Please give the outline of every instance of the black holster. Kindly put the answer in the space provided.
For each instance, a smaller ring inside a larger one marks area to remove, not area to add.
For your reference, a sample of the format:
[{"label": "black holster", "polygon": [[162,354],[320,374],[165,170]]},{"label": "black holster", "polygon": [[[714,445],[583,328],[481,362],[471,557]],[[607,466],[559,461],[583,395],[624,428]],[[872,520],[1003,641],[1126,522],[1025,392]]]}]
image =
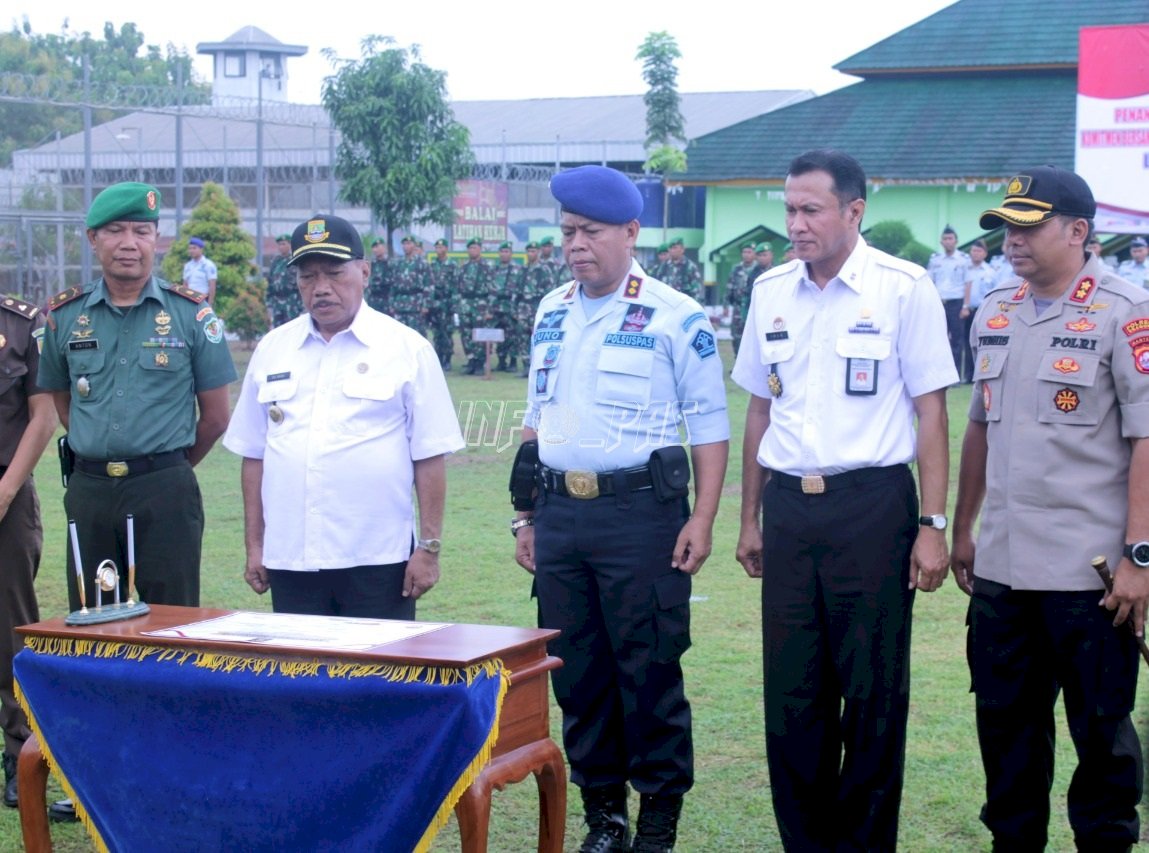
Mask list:
[{"label": "black holster", "polygon": [[537,440],[529,440],[522,443],[518,449],[512,467],[509,485],[513,506],[516,511],[529,511],[534,509],[538,491],[538,475],[539,461]]}]

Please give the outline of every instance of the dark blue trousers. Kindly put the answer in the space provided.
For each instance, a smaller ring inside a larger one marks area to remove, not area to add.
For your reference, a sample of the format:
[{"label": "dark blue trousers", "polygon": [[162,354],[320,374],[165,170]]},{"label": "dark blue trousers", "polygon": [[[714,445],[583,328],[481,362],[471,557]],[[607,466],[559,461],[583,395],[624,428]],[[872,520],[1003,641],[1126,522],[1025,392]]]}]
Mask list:
[{"label": "dark blue trousers", "polygon": [[674,544],[687,516],[685,500],[660,505],[649,490],[583,500],[550,494],[543,497],[535,513],[536,583],[541,627],[561,629],[562,635],[550,644],[550,653],[563,659],[563,666],[553,672],[553,688],[563,715],[563,736],[573,782],[583,788],[629,782],[640,793],[682,794],[693,785],[693,754],[690,707],[685,696],[680,658],[690,645],[689,618],[690,576],[670,566]]}]

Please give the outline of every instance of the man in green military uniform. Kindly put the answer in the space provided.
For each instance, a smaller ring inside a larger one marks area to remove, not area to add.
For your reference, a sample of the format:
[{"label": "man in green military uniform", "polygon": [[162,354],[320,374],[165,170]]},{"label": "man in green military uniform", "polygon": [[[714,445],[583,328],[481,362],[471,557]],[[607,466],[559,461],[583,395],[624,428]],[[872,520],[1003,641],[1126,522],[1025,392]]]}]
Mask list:
[{"label": "man in green military uniform", "polygon": [[429,262],[432,302],[428,317],[432,331],[434,347],[444,371],[450,371],[454,347],[453,340],[455,302],[459,269],[448,257],[448,243],[443,237],[434,242],[435,255]]},{"label": "man in green military uniform", "polygon": [[368,304],[372,307],[384,313],[390,313],[391,263],[388,257],[388,246],[385,238],[375,236],[371,241],[372,260],[370,270],[368,290],[366,296]]},{"label": "man in green military uniform", "polygon": [[665,266],[669,261],[669,244],[664,242],[657,247],[655,259],[652,268],[647,272],[654,278],[665,281],[662,274]]},{"label": "man in green military uniform", "polygon": [[512,245],[508,240],[499,245],[498,261],[493,270],[494,291],[495,297],[492,303],[495,327],[500,328],[504,331],[504,340],[497,345],[498,363],[497,370],[505,372],[512,372],[516,370],[516,348],[517,322],[515,309],[523,288],[523,268],[513,262]]},{"label": "man in green military uniform", "polygon": [[424,335],[430,299],[429,285],[430,279],[427,263],[418,252],[416,239],[408,235],[403,237],[402,242],[404,257],[393,265],[390,292],[391,315],[400,322]]},{"label": "man in green military uniform", "polygon": [[294,275],[288,265],[290,258],[290,234],[281,234],[276,239],[278,254],[271,262],[267,277],[267,296],[266,300],[271,328],[277,327],[296,317],[303,312],[302,302],[295,281]]},{"label": "man in green military uniform", "polygon": [[[199,576],[204,517],[199,487],[192,467],[204,458],[224,431],[229,419],[228,384],[237,378],[220,321],[202,294],[153,276],[160,203],[159,191],[145,183],[116,183],[96,196],[86,217],[87,237],[102,270],[101,279],[68,289],[50,299],[38,384],[51,392],[75,459],[65,497],[66,516],[75,521],[88,603],[96,600],[93,579],[96,566],[105,558],[127,568],[126,518],[133,515],[137,589],[141,598],[149,603],[199,606]],[[67,548],[67,581],[71,608],[80,606],[71,547]],[[127,598],[127,572],[121,573],[121,598]]]},{"label": "man in green military uniform", "polygon": [[571,277],[569,269],[561,256],[554,256],[555,242],[553,236],[546,236],[540,240],[540,262],[551,268],[553,278],[557,284],[567,282]]},{"label": "man in green military uniform", "polygon": [[699,267],[686,256],[683,238],[679,237],[669,242],[669,261],[663,265],[657,278],[680,292],[684,293],[700,303],[704,303],[704,292],[702,276]]},{"label": "man in green military uniform", "polygon": [[511,352],[520,359],[521,368],[518,374],[519,378],[525,378],[529,375],[530,363],[531,335],[535,316],[541,299],[556,286],[553,268],[541,262],[539,244],[532,241],[526,245],[527,264],[523,273],[523,283],[515,303],[515,335]]},{"label": "man in green military uniform", "polygon": [[474,328],[488,327],[493,320],[492,302],[495,296],[492,269],[482,257],[482,240],[475,236],[467,242],[468,259],[463,265],[459,274],[459,298],[460,332],[464,349],[468,359],[466,375],[483,374],[486,357],[486,344],[473,342],[472,335]]},{"label": "man in green military uniform", "polygon": [[731,307],[731,335],[735,354],[737,354],[745,324],[745,311],[749,303],[749,293],[752,282],[748,280],[748,276],[755,263],[754,243],[747,242],[741,245],[741,261],[733,269],[728,279],[726,289],[726,301]]}]

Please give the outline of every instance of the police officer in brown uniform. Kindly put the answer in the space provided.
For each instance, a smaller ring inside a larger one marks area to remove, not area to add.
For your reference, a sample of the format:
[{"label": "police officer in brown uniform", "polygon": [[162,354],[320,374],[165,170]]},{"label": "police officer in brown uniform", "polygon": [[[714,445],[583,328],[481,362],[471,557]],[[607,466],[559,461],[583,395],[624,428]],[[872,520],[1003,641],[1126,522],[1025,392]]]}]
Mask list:
[{"label": "police officer in brown uniform", "polygon": [[[1127,850],[1139,837],[1138,805],[1142,788],[1141,750],[1130,716],[1136,692],[1138,650],[1127,620],[1142,634],[1149,591],[1149,293],[1120,278],[1084,248],[1097,209],[1089,187],[1076,173],[1041,165],[1011,179],[1003,204],[980,217],[983,230],[1005,225],[1005,249],[1021,281],[986,295],[971,330],[975,385],[963,447],[951,562],[959,585],[971,595],[968,650],[979,740],[986,777],[986,800],[980,816],[993,835],[995,850],[1043,850],[1046,842],[1054,752],[1054,705],[1061,692],[1078,761],[1068,793],[1068,815],[1079,851]],[[1090,561],[1100,554],[1116,569],[1113,592],[1107,595]],[[985,502],[975,551],[972,526]]]},{"label": "police officer in brown uniform", "polygon": [[31,474],[57,424],[51,396],[36,387],[40,340],[43,333],[43,316],[37,307],[12,297],[0,299],[0,725],[4,734],[3,766],[5,778],[4,805],[17,806],[16,758],[29,733],[26,717],[16,702],[13,687],[12,659],[23,645],[12,629],[39,620],[34,584],[42,549],[42,533],[38,501]]}]

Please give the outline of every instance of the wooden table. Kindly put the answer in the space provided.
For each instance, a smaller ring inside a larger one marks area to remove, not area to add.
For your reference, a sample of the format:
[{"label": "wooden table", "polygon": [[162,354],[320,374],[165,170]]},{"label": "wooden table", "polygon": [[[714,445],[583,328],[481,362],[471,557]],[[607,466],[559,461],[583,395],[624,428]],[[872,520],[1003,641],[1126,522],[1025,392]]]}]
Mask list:
[{"label": "wooden table", "polygon": [[[562,754],[549,735],[548,672],[562,664],[560,660],[546,653],[546,642],[559,632],[551,630],[457,624],[423,635],[363,651],[279,650],[257,649],[260,656],[327,661],[369,660],[373,662],[453,667],[465,667],[498,657],[511,673],[511,682],[501,710],[498,738],[489,763],[455,806],[464,853],[482,853],[487,850],[491,791],[522,780],[533,773],[538,784],[540,811],[538,846],[539,853],[562,853],[566,810],[566,775]],[[29,637],[57,637],[246,654],[256,651],[249,644],[144,636],[148,632],[228,615],[230,610],[152,605],[150,613],[141,618],[92,626],[70,627],[60,618],[18,627],[15,631]],[[28,853],[47,853],[52,847],[46,812],[47,765],[35,734],[26,742],[18,760],[19,809],[25,848]]]}]

